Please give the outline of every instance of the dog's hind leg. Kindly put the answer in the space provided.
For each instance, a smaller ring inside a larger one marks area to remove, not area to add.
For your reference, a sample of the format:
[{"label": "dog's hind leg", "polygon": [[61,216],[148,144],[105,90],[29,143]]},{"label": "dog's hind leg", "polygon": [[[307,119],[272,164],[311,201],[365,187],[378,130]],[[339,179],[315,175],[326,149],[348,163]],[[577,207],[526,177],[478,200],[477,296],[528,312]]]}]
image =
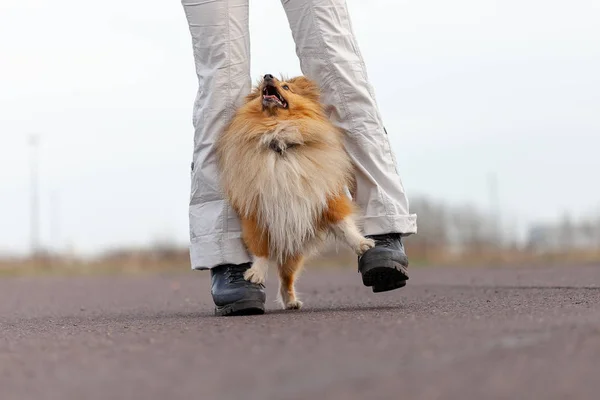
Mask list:
[{"label": "dog's hind leg", "polygon": [[299,256],[290,257],[278,266],[280,286],[279,287],[279,294],[278,299],[284,309],[300,309],[302,306],[302,302],[297,299],[295,288],[295,281],[303,265],[304,259],[300,254]]}]

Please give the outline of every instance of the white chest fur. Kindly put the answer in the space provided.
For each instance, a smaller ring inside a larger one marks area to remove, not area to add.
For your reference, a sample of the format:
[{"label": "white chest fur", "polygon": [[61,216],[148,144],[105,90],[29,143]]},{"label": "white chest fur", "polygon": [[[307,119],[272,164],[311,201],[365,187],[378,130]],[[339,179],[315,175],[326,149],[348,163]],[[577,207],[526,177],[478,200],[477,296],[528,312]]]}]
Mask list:
[{"label": "white chest fur", "polygon": [[[279,260],[285,255],[296,254],[305,250],[305,246],[318,236],[315,225],[318,217],[324,210],[327,204],[327,197],[335,186],[321,171],[313,150],[304,144],[301,136],[295,126],[281,123],[273,132],[266,133],[261,139],[261,146],[269,150],[261,152],[266,158],[257,188],[259,219],[269,234],[271,257]],[[273,150],[273,143],[280,148],[280,152]]]},{"label": "white chest fur", "polygon": [[281,122],[270,130],[260,135],[250,148],[247,141],[231,142],[230,146],[225,146],[224,155],[226,166],[223,170],[224,177],[230,196],[244,216],[256,215],[259,224],[268,232],[271,258],[280,261],[284,256],[305,253],[307,249],[322,234],[316,230],[316,223],[327,206],[328,199],[343,192],[351,166],[349,159],[340,140],[332,133],[323,132],[316,136],[303,135],[293,122]]}]

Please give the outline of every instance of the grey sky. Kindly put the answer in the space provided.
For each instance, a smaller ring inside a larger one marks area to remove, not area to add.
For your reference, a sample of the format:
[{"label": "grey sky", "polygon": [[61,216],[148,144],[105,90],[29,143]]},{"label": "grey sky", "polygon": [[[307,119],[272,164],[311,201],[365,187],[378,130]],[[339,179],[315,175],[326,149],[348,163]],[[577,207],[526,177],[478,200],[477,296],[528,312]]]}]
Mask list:
[{"label": "grey sky", "polygon": [[[600,187],[596,184],[600,163],[600,22],[600,2],[593,0],[547,1],[539,0],[423,0],[419,1],[347,0],[353,23],[410,198],[423,193],[450,203],[470,202],[488,208],[487,172],[496,171],[505,223],[524,225],[539,219],[553,219],[566,210],[578,215],[600,211]],[[88,2],[72,0],[3,0],[0,4],[0,251],[20,252],[27,250],[29,229],[28,208],[29,183],[27,134],[41,133],[43,243],[50,246],[90,252],[114,246],[140,244],[165,237],[187,243],[187,208],[192,138],[191,113],[196,87],[190,36],[180,2],[143,0]],[[294,75],[300,71],[287,21],[279,0],[251,0],[252,78],[268,73]]]}]

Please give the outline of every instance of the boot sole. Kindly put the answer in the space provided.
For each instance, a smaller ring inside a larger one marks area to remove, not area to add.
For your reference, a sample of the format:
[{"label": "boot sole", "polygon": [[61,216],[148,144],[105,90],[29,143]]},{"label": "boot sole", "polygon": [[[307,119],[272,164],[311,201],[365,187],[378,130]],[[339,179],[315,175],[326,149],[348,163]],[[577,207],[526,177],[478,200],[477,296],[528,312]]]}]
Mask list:
[{"label": "boot sole", "polygon": [[215,308],[215,316],[233,316],[256,315],[260,315],[264,314],[265,310],[264,303],[258,300],[244,300],[236,302]]},{"label": "boot sole", "polygon": [[383,267],[379,267],[373,268],[363,274],[363,284],[368,287],[372,287],[372,291],[376,293],[394,290],[406,286],[406,281],[408,277],[404,271],[405,267],[399,263],[397,268]]},{"label": "boot sole", "polygon": [[369,257],[368,254],[361,260],[359,270],[362,274],[363,284],[368,287],[372,287],[373,293],[378,293],[397,289],[406,286],[406,282],[409,278],[407,269],[408,261],[407,257],[399,260],[390,259],[388,255],[378,255],[374,254]]}]

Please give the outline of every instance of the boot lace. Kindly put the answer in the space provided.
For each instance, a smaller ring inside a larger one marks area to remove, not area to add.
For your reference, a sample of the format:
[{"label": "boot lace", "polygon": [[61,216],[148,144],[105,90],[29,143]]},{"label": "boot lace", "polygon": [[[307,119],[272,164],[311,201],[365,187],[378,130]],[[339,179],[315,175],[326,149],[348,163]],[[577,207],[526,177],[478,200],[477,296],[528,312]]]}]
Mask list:
[{"label": "boot lace", "polygon": [[244,273],[247,269],[247,266],[235,265],[233,266],[229,266],[224,273],[225,278],[227,279],[228,283],[233,283],[238,282],[244,280]]},{"label": "boot lace", "polygon": [[376,245],[382,247],[398,247],[398,241],[402,240],[401,239],[401,235],[396,233],[392,234],[374,235],[372,235],[368,236],[371,238],[376,241]]}]

